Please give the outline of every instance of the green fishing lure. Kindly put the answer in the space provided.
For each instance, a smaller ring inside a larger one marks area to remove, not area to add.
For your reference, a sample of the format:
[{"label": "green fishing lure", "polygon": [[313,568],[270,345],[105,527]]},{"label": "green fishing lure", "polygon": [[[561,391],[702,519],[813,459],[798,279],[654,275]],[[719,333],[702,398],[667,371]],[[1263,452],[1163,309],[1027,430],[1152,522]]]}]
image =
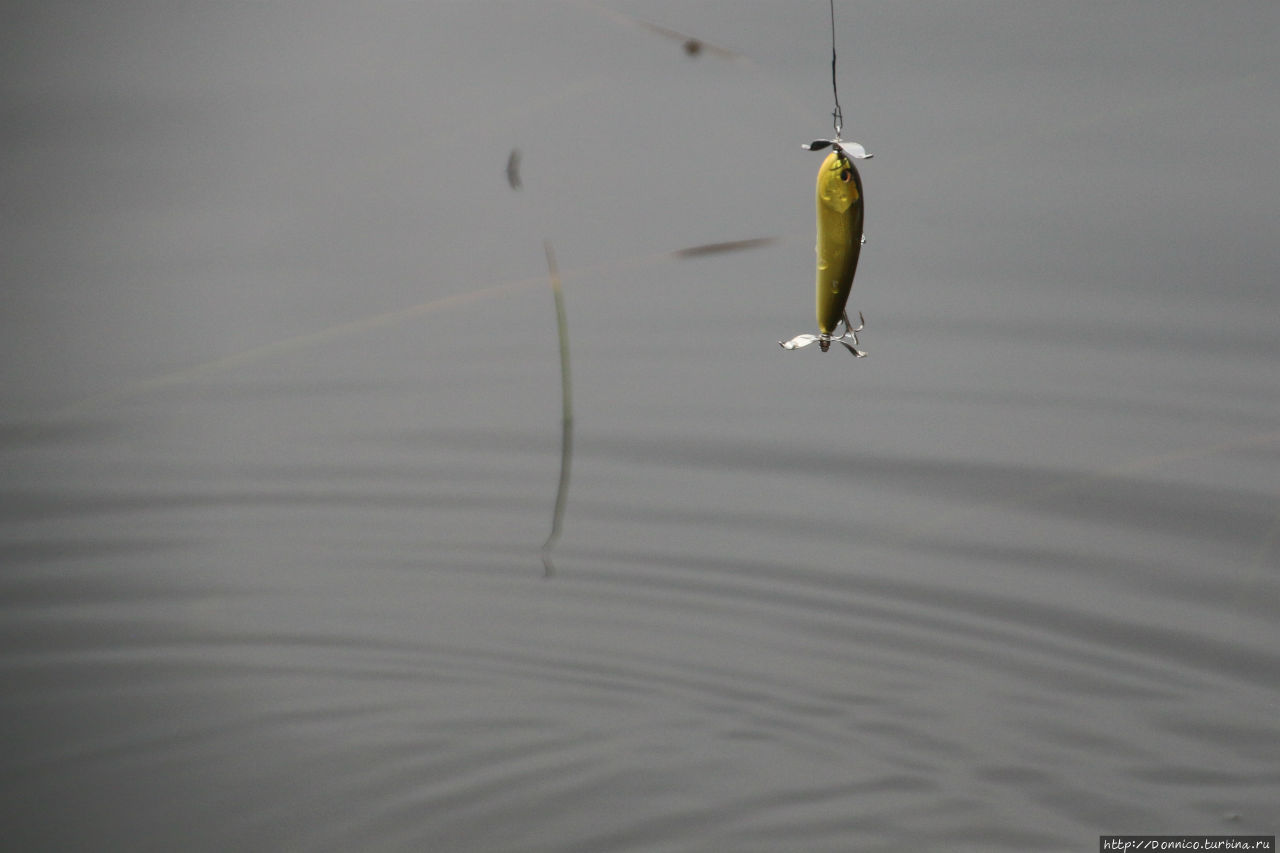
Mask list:
[{"label": "green fishing lure", "polygon": [[795,350],[817,342],[824,353],[834,340],[859,358],[866,356],[858,347],[857,333],[864,328],[864,318],[859,311],[859,325],[855,328],[850,324],[846,308],[865,236],[863,231],[864,205],[861,178],[852,161],[873,157],[860,143],[842,141],[843,116],[838,94],[835,11],[834,0],[829,1],[832,34],[831,71],[834,106],[833,113],[834,138],[802,144],[805,149],[816,151],[832,148],[820,168],[817,183],[817,246],[816,308],[818,334],[803,334],[779,343],[784,349]]},{"label": "green fishing lure", "polygon": [[824,353],[833,341],[844,346],[856,357],[866,356],[858,347],[857,333],[863,329],[863,317],[859,312],[859,326],[853,328],[848,318],[847,306],[863,242],[864,204],[861,177],[852,160],[871,157],[860,144],[836,140],[819,140],[803,146],[811,150],[833,147],[819,169],[816,190],[817,230],[816,316],[819,334],[803,334],[779,343],[784,349],[795,350],[817,342]]}]

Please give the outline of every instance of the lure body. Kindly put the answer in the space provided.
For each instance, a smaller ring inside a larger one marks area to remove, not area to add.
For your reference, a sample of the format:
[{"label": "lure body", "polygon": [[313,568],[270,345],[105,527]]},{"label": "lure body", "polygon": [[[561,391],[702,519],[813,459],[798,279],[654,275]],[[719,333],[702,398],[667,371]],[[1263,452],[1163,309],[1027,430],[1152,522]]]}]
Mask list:
[{"label": "lure body", "polygon": [[824,160],[818,174],[816,191],[817,229],[816,317],[820,334],[834,337],[837,326],[844,317],[858,263],[862,241],[864,217],[861,177],[851,160],[838,151],[832,151]]},{"label": "lure body", "polygon": [[816,315],[819,334],[806,333],[778,343],[785,350],[797,350],[817,342],[821,351],[827,352],[834,341],[859,359],[867,354],[858,349],[858,334],[865,325],[860,311],[857,328],[850,323],[846,309],[863,242],[864,210],[861,177],[851,161],[873,157],[861,144],[840,140],[837,127],[837,138],[828,140],[816,140],[801,147],[813,151],[832,148],[819,170],[816,189],[817,233]]}]

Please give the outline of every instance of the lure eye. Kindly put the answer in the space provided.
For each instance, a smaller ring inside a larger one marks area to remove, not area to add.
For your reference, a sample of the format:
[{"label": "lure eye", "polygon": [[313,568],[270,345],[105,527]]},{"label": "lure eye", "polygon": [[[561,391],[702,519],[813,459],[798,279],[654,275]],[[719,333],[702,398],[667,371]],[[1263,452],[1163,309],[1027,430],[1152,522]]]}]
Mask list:
[{"label": "lure eye", "polygon": [[841,181],[846,183],[850,181],[851,176],[851,172],[847,169],[841,171],[840,176]]}]

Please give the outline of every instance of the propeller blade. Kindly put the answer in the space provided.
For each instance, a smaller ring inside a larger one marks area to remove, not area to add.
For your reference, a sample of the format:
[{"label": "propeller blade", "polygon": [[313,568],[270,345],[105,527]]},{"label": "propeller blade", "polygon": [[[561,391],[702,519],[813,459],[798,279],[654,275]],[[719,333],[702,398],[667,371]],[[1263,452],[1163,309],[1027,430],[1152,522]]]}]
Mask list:
[{"label": "propeller blade", "polygon": [[841,140],[816,140],[808,143],[802,143],[802,148],[812,151],[817,151],[832,147],[841,152],[851,159],[871,159],[874,155],[868,152],[862,144],[854,142],[845,142]]},{"label": "propeller blade", "polygon": [[840,142],[837,146],[849,156],[854,159],[871,159],[874,155],[867,152],[864,146],[859,143],[853,142]]},{"label": "propeller blade", "polygon": [[812,334],[801,334],[786,342],[779,341],[779,345],[786,350],[793,350],[805,347],[817,341],[819,337]]}]

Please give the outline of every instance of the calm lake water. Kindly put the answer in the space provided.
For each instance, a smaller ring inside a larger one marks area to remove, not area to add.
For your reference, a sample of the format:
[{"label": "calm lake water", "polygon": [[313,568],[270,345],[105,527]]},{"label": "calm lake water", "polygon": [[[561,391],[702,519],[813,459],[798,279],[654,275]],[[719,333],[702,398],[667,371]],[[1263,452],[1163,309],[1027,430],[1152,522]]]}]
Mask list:
[{"label": "calm lake water", "polygon": [[[775,341],[813,330],[813,179],[820,159],[797,144],[830,132],[830,22],[823,2],[195,2],[53,0],[7,15],[2,43],[0,401],[0,789],[6,850],[601,851],[1093,850],[1099,833],[1275,834],[1280,828],[1280,246],[1276,230],[1280,10],[1271,2],[837,4],[844,133],[877,154],[863,165],[868,239],[850,307],[866,313],[865,358],[780,350]],[[542,241],[552,240],[564,279],[576,409],[572,479],[553,577],[541,565],[561,464],[560,351]],[[752,250],[679,257],[683,247],[772,237]],[[523,189],[509,188],[504,165],[518,147]],[[698,54],[645,22],[705,40]]]}]

